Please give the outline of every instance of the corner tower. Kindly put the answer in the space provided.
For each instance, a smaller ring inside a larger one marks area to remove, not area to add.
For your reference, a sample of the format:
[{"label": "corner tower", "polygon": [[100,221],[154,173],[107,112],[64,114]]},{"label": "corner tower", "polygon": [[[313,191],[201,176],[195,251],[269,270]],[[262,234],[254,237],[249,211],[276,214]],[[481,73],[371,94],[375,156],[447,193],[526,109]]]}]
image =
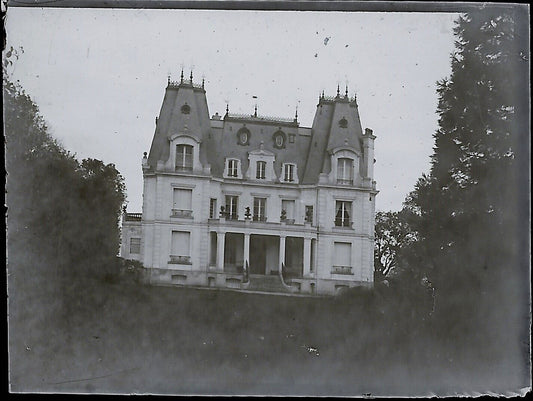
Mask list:
[{"label": "corner tower", "polygon": [[[204,82],[194,85],[192,71],[189,80],[185,80],[182,71],[180,81],[176,82],[168,79],[165,94],[159,116],[156,120],[156,127],[147,162],[151,169],[165,166],[171,170],[175,164],[174,156],[170,151],[175,146],[169,146],[179,136],[188,137],[198,145],[209,135],[210,121]],[[196,156],[199,162],[198,167],[208,165],[205,152],[201,146],[197,146],[198,153]]]}]

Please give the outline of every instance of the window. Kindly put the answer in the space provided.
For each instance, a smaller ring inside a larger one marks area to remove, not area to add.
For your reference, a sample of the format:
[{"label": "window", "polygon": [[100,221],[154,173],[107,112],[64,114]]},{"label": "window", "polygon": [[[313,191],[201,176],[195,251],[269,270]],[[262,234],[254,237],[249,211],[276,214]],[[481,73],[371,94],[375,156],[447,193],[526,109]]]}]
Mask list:
[{"label": "window", "polygon": [[172,231],[170,263],[186,264],[190,264],[190,232]]},{"label": "window", "polygon": [[348,122],[344,116],[340,121],[339,119],[339,127],[343,128],[347,128],[348,126]]},{"label": "window", "polygon": [[193,167],[193,147],[190,145],[183,145],[181,144],[176,146],[176,171],[191,171]]},{"label": "window", "polygon": [[339,158],[337,164],[337,183],[343,185],[352,185],[353,181],[353,160],[346,158]]},{"label": "window", "polygon": [[256,179],[265,179],[266,166],[266,162],[264,161],[257,161],[256,164]]},{"label": "window", "polygon": [[274,147],[278,149],[285,148],[285,146],[286,136],[284,132],[280,130],[277,130],[273,135]]},{"label": "window", "polygon": [[341,274],[351,274],[351,243],[335,242],[334,245],[334,262],[333,269],[332,273]]},{"label": "window", "polygon": [[181,108],[182,115],[183,114],[190,114],[191,109],[189,105],[186,102]]},{"label": "window", "polygon": [[313,213],[314,215],[313,206],[311,205],[306,205],[305,208],[305,222],[311,223],[312,225],[313,221]]},{"label": "window", "polygon": [[293,164],[285,164],[284,167],[284,181],[287,182],[294,182],[294,175],[295,165]]},{"label": "window", "polygon": [[238,177],[238,163],[239,161],[235,159],[230,159],[228,160],[227,169],[227,176],[230,177]]},{"label": "window", "polygon": [[130,254],[140,254],[140,252],[141,238],[131,238],[130,241]]},{"label": "window", "polygon": [[352,202],[346,201],[336,201],[335,226],[340,227],[351,227],[350,217],[352,205]]},{"label": "window", "polygon": [[173,204],[172,213],[174,217],[192,217],[192,189],[173,188]]},{"label": "window", "polygon": [[215,198],[211,198],[210,201],[209,218],[213,219],[218,217],[216,215],[217,211],[217,199]]},{"label": "window", "polygon": [[284,215],[286,220],[291,221],[289,222],[294,222],[294,215],[295,201],[293,200],[282,200],[282,215]]},{"label": "window", "polygon": [[225,201],[226,199],[226,205],[225,209],[226,213],[226,218],[233,220],[237,220],[238,218],[237,209],[238,211],[238,196],[233,196],[227,195]]},{"label": "window", "polygon": [[242,127],[237,133],[237,137],[238,143],[240,145],[247,145],[249,144],[250,132],[246,127]]},{"label": "window", "polygon": [[254,198],[253,217],[253,221],[266,221],[266,198]]}]

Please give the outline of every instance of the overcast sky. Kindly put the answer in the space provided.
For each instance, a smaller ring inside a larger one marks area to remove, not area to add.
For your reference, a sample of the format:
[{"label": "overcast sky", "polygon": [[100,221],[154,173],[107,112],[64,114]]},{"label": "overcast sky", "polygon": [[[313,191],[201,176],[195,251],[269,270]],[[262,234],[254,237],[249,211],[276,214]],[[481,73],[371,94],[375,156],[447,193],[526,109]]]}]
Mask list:
[{"label": "overcast sky", "polygon": [[293,118],[297,104],[300,125],[311,126],[320,91],[333,96],[339,83],[342,91],[348,83],[350,96],[356,92],[363,129],[372,128],[377,137],[375,145],[375,178],[380,192],[376,199],[376,210],[399,210],[405,197],[422,173],[428,171],[433,142],[432,135],[437,128],[436,81],[450,75],[450,55],[453,50],[453,14],[422,13],[300,12],[226,11],[10,8],[6,25],[8,46],[23,47],[24,53],[16,64],[13,74],[39,106],[55,137],[80,159],[90,157],[113,163],[125,178],[129,212],[140,212],[142,207],[142,154],[149,151],[168,76],[178,80],[182,66],[188,78],[192,67],[195,83],[204,77],[210,114],[224,114],[227,101],[233,113],[252,113],[257,95],[258,114]]}]

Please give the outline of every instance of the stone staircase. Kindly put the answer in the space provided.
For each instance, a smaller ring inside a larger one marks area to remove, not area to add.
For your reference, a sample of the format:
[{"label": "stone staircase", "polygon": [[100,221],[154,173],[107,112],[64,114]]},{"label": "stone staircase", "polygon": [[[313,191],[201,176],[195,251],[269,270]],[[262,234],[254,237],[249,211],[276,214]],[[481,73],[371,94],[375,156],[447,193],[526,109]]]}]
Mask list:
[{"label": "stone staircase", "polygon": [[273,292],[278,293],[291,293],[291,290],[284,285],[280,279],[279,275],[249,275],[249,283],[246,289],[251,291]]}]

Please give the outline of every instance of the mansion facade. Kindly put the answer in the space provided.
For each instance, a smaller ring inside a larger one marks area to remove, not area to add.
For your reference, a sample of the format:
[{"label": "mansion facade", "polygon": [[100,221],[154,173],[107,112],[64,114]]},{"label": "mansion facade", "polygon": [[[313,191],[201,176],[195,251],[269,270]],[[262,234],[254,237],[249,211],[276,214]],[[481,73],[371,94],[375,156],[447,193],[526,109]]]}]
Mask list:
[{"label": "mansion facade", "polygon": [[362,130],[356,98],[339,92],[333,98],[320,94],[312,127],[301,127],[297,118],[285,119],[264,117],[256,114],[240,115],[230,113],[227,106],[225,116],[214,115],[210,119],[204,85],[183,79],[183,72],[180,82],[168,82],[150,151],[142,160],[144,185],[142,213],[123,213],[121,257],[141,261],[152,284],[169,284],[297,294],[329,295],[348,287],[373,285],[374,224],[376,185],[373,175],[375,137],[370,129]]}]

